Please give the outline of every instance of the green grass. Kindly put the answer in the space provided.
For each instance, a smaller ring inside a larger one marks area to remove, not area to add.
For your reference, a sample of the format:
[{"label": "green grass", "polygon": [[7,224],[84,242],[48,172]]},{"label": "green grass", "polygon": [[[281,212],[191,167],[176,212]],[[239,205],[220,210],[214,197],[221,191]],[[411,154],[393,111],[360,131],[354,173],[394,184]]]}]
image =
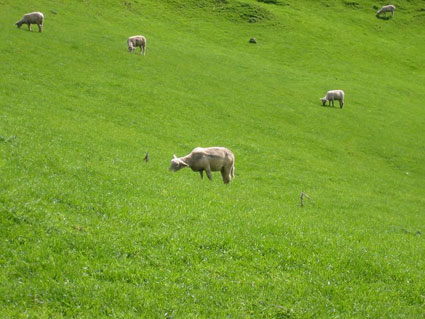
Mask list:
[{"label": "green grass", "polygon": [[[385,3],[367,0],[354,4],[348,1],[161,0],[129,0],[45,1],[0,0],[0,318],[425,318],[425,231],[424,200],[425,116],[425,17],[423,1],[398,0],[394,19],[375,19],[376,8]],[[167,171],[172,155],[184,156],[196,146],[228,146],[236,155],[236,177],[229,186],[222,183],[220,173],[214,173],[212,183],[187,169],[174,174]],[[45,13],[44,33],[30,32],[12,25],[26,12],[37,10]],[[321,106],[319,99],[330,89],[342,89],[347,93],[344,109]],[[147,56],[127,53],[126,37],[140,33],[148,38]],[[303,190],[311,197],[301,209],[298,198]],[[152,160],[147,164],[142,159],[148,150]],[[247,43],[254,36],[258,44]]]}]

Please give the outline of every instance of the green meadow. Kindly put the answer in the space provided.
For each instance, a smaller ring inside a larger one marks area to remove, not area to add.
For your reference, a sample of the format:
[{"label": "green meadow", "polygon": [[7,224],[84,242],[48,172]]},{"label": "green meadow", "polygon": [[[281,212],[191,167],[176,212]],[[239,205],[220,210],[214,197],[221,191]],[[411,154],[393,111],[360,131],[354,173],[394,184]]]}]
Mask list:
[{"label": "green meadow", "polygon": [[[374,14],[387,1],[373,0],[93,0],[0,0],[0,318],[276,318],[425,318],[425,2],[420,0],[397,0],[395,16],[379,19]],[[216,171],[212,182],[187,168],[175,173],[167,171],[174,153],[182,157],[198,146],[226,146],[235,153],[235,179],[227,186]],[[45,17],[43,33],[14,25],[25,12],[42,11]],[[323,106],[319,99],[332,89],[343,89],[346,95],[344,108]],[[126,39],[138,33],[147,36],[147,56],[128,52]],[[148,151],[150,162],[142,160]],[[302,191],[307,195],[299,205]],[[253,36],[257,44],[248,43]]]}]

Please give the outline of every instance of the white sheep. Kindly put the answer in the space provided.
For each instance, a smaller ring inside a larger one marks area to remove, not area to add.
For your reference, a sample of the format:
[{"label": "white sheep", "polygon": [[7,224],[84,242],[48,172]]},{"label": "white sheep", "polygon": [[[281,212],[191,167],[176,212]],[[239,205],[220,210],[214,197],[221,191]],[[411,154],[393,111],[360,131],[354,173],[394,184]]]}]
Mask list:
[{"label": "white sheep", "polygon": [[396,7],[393,5],[385,5],[387,6],[383,6],[379,11],[378,9],[376,16],[379,17],[383,12],[385,17],[386,17],[386,13],[389,12],[393,13],[392,14],[392,18],[394,15],[394,14]]},{"label": "white sheep", "polygon": [[28,26],[28,28],[31,32],[31,24],[37,24],[39,29],[39,32],[42,32],[43,23],[44,17],[43,13],[39,12],[31,12],[33,13],[29,13],[25,14],[18,22],[15,23],[19,29],[22,25],[23,24],[27,24]]},{"label": "white sheep", "polygon": [[205,171],[209,179],[212,180],[211,171],[221,171],[224,184],[228,184],[234,176],[235,166],[234,167],[235,159],[234,154],[229,149],[222,147],[211,147],[207,148],[197,147],[189,154],[179,158],[175,154],[168,169],[175,172],[185,167],[190,167],[193,171],[200,172],[201,178],[203,178],[203,171]]},{"label": "white sheep", "polygon": [[344,98],[345,94],[344,91],[340,90],[330,90],[332,91],[328,91],[325,97],[319,99],[323,102],[322,103],[324,107],[329,100],[329,106],[331,106],[331,102],[333,107],[334,105],[334,100],[338,100],[340,105],[340,108],[343,108],[344,102]]},{"label": "white sheep", "polygon": [[132,36],[128,38],[127,42],[128,46],[128,50],[131,52],[134,52],[135,48],[136,47],[140,47],[140,54],[146,55],[146,47],[147,41],[145,37],[141,35],[135,35],[137,36]]}]

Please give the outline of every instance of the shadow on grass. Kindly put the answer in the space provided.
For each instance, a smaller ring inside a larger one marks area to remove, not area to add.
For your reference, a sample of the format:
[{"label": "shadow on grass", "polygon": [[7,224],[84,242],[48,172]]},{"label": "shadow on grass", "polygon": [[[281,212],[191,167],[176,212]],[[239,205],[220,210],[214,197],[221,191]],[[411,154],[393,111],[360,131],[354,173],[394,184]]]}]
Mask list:
[{"label": "shadow on grass", "polygon": [[16,28],[16,30],[21,31],[33,32],[37,33],[41,33],[43,32],[39,32],[38,28],[37,30],[36,28],[35,31],[33,27],[31,30],[27,28],[23,28],[23,27],[21,28]]},{"label": "shadow on grass", "polygon": [[329,105],[320,105],[324,108],[331,109],[343,109],[338,105],[333,105],[335,106]]},{"label": "shadow on grass", "polygon": [[391,16],[387,16],[389,17],[385,16],[381,17],[383,16],[376,16],[378,19],[387,21],[391,19],[393,17]]}]

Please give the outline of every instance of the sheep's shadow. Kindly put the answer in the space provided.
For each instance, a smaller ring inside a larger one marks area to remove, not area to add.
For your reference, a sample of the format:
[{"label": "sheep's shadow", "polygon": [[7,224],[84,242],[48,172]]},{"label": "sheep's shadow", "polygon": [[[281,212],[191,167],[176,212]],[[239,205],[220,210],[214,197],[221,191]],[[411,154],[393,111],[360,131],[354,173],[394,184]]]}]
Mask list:
[{"label": "sheep's shadow", "polygon": [[338,109],[342,109],[339,105],[335,106],[337,105],[331,106],[333,105],[320,105],[324,108],[331,109],[336,109],[334,110]]},{"label": "sheep's shadow", "polygon": [[389,17],[385,16],[376,16],[377,19],[388,21],[389,20],[393,17],[391,16],[387,16]]},{"label": "sheep's shadow", "polygon": [[37,30],[30,30],[27,28],[17,28],[16,27],[17,31],[22,32],[29,32],[38,33],[42,33]]}]

